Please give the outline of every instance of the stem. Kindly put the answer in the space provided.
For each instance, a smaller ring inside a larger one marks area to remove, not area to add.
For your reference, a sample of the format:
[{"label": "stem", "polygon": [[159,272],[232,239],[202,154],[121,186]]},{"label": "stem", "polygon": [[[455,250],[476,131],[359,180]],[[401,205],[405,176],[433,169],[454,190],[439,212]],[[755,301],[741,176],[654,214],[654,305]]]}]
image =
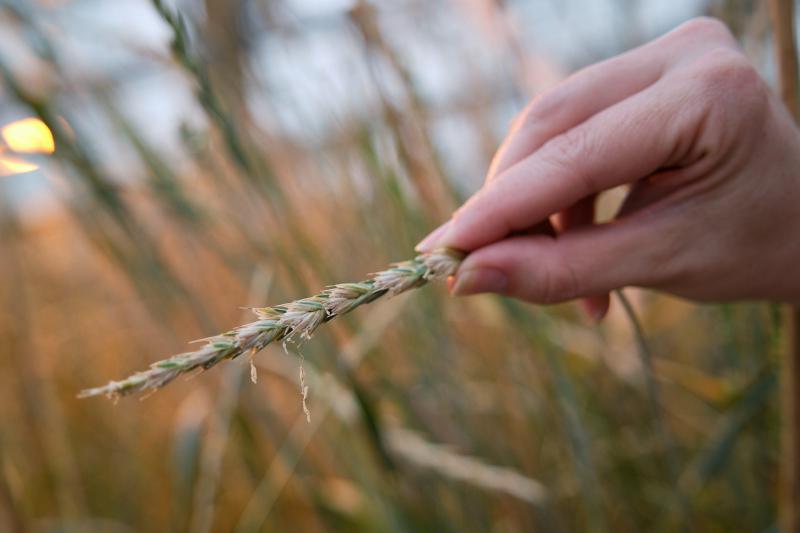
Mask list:
[{"label": "stem", "polygon": [[654,377],[653,366],[653,354],[645,335],[642,325],[630,301],[621,290],[617,290],[613,292],[619,300],[632,327],[637,346],[637,350],[641,364],[642,364],[649,404],[662,442],[662,447],[667,454],[668,466],[672,480],[676,481],[678,474],[677,460],[672,437],[666,425],[663,405],[659,388]]},{"label": "stem", "polygon": [[[653,366],[653,353],[647,340],[641,323],[632,304],[622,290],[617,290],[613,292],[620,302],[627,317],[631,324],[636,342],[640,361],[642,365],[649,405],[656,427],[661,446],[666,456],[668,472],[670,480],[676,487],[680,474],[678,457],[674,439],[667,425],[659,387],[654,377]],[[688,504],[682,494],[678,493],[675,498],[680,509],[684,523],[688,509]]]},{"label": "stem", "polygon": [[[783,359],[782,378],[782,424],[780,469],[781,481],[781,498],[779,504],[781,530],[785,533],[800,533],[800,384],[797,379],[800,368],[800,308],[789,307],[785,310],[787,327],[787,350]],[[798,64],[794,25],[794,0],[769,0],[769,9],[774,35],[774,44],[779,76],[779,90],[784,103],[797,121],[800,116],[800,101],[798,97]]]}]

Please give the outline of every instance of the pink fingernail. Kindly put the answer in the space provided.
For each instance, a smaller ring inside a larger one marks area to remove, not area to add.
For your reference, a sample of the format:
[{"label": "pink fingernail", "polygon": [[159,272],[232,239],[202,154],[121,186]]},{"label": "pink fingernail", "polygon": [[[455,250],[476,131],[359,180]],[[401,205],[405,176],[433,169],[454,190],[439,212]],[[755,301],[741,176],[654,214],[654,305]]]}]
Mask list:
[{"label": "pink fingernail", "polygon": [[436,243],[443,234],[451,222],[448,219],[448,221],[439,226],[429,234],[415,246],[415,250],[423,253],[432,251],[435,247]]},{"label": "pink fingernail", "polygon": [[462,272],[458,272],[451,291],[452,295],[467,295],[487,292],[502,293],[508,288],[508,277],[500,270],[493,268],[475,268]]}]

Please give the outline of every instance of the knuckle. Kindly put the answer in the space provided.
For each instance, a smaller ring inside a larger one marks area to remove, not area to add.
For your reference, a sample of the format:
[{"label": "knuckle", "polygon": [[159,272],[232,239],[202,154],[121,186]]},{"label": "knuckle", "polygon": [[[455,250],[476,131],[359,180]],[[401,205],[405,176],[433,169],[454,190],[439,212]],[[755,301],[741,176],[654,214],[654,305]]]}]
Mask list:
[{"label": "knuckle", "polygon": [[708,73],[707,78],[711,80],[720,80],[728,83],[730,82],[741,81],[747,82],[759,79],[758,73],[746,57],[740,51],[726,47],[717,47],[708,51],[700,58],[698,66],[704,69]]},{"label": "knuckle", "polygon": [[680,25],[675,31],[675,35],[679,37],[684,37],[699,38],[705,41],[717,42],[729,44],[735,42],[735,38],[727,26],[722,22],[716,18],[705,16],[701,16],[692,19]]},{"label": "knuckle", "polygon": [[721,47],[709,51],[700,58],[695,66],[700,86],[701,98],[718,111],[729,114],[729,118],[738,117],[749,121],[762,114],[768,99],[768,91],[758,72],[744,55],[733,49]]}]

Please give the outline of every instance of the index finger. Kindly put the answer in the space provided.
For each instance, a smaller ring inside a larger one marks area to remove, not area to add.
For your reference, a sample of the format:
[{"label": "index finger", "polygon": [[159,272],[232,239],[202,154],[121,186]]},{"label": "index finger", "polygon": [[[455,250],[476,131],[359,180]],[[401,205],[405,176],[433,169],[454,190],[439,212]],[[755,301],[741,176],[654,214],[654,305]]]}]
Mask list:
[{"label": "index finger", "polygon": [[457,210],[446,232],[438,244],[469,252],[539,223],[552,214],[568,207],[586,196],[645,177],[661,167],[676,165],[687,156],[685,147],[680,146],[681,134],[699,121],[695,108],[685,105],[687,98],[664,78],[649,88],[600,112],[579,125],[552,139],[534,153],[513,166],[488,183]]}]

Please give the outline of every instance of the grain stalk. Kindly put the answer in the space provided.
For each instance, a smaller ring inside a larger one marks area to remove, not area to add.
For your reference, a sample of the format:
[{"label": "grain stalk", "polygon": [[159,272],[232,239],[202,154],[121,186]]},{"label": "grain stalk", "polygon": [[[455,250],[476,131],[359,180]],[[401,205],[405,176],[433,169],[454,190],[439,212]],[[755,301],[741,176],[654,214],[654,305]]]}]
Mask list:
[{"label": "grain stalk", "polygon": [[[800,307],[787,307],[784,312],[786,316],[786,352],[782,360],[782,389],[780,487],[779,516],[781,531],[788,533],[800,533],[800,379],[798,375],[800,368]],[[798,51],[796,42],[795,19],[795,6],[793,0],[770,0],[768,4],[774,35],[774,47],[778,72],[779,90],[782,100],[792,115],[796,123],[800,123],[800,112]]]},{"label": "grain stalk", "polygon": [[148,370],[139,372],[119,381],[113,381],[104,386],[84,390],[79,394],[80,398],[103,395],[113,399],[137,393],[156,390],[168,384],[179,376],[198,369],[207,370],[223,360],[233,359],[245,353],[251,357],[272,342],[280,341],[285,345],[293,341],[309,339],[320,325],[340,315],[346,314],[363,304],[370,303],[385,295],[393,296],[425,284],[430,280],[443,279],[454,274],[464,256],[461,252],[448,249],[440,249],[428,254],[422,254],[413,259],[395,264],[363,281],[354,283],[343,283],[331,286],[313,296],[273,307],[253,308],[258,320],[235,328],[225,333],[202,340],[207,344],[195,351],[179,354],[152,364]]}]

